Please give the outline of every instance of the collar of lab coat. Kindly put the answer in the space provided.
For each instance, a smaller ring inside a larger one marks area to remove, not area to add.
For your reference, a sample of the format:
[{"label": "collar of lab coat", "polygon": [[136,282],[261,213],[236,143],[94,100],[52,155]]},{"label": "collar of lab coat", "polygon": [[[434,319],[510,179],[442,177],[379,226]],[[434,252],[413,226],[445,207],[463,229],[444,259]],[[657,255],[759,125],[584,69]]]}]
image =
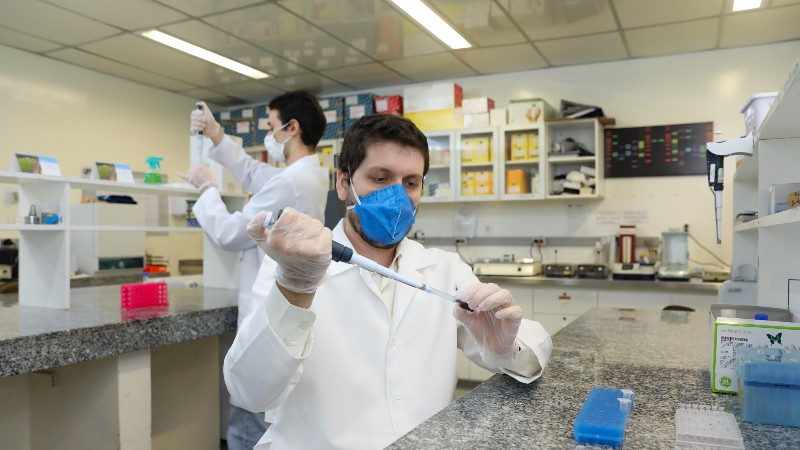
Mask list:
[{"label": "collar of lab coat", "polygon": [[[407,276],[409,271],[417,272],[420,269],[435,263],[434,258],[426,258],[423,254],[425,249],[422,245],[405,237],[398,246],[396,256],[401,258],[398,262],[398,272]],[[353,248],[352,244],[347,237],[344,231],[344,219],[341,219],[337,225],[332,231],[332,236],[334,240],[348,247]],[[335,276],[347,270],[357,268],[354,265],[342,262],[332,262],[329,271],[329,276]],[[414,275],[413,280],[419,277]]]}]

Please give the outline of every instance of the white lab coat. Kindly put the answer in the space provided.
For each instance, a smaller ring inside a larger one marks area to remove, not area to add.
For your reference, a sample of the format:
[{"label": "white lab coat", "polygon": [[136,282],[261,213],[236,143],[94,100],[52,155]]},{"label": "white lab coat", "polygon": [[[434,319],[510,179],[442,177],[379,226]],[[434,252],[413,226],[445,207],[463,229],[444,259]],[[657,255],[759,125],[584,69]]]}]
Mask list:
[{"label": "white lab coat", "polygon": [[[261,270],[255,283],[253,309],[243,323],[224,362],[224,378],[232,399],[250,411],[269,411],[271,425],[255,449],[381,449],[449,404],[457,381],[457,347],[476,363],[485,366],[478,353],[476,344],[451,313],[454,304],[399,283],[395,287],[394,312],[391,316],[365,271],[349,264],[333,262],[329,268],[327,281],[317,289],[310,311],[290,306],[275,285],[272,271]],[[470,268],[451,253],[436,249],[426,249],[414,241],[405,239],[403,252],[398,261],[398,273],[444,290],[463,289],[477,281]],[[524,319],[517,338],[533,351],[543,368],[548,360],[552,345],[549,335],[539,323]],[[349,246],[341,221],[333,233],[334,240]],[[531,378],[508,373],[522,382],[529,383],[540,376],[540,371]],[[288,348],[303,349],[300,357],[293,357]],[[300,325],[294,329],[285,329],[280,326],[288,322]]]},{"label": "white lab coat", "polygon": [[209,238],[223,249],[229,251],[242,251],[238,303],[238,321],[239,325],[250,310],[252,287],[264,254],[246,232],[247,223],[261,211],[271,211],[276,212],[290,206],[323,222],[328,186],[328,171],[321,166],[317,154],[300,159],[283,170],[258,161],[246,154],[242,148],[226,135],[222,142],[209,153],[210,157],[230,170],[234,177],[242,184],[245,191],[252,196],[241,212],[229,213],[216,188],[210,188],[200,196],[193,208],[195,216]]}]

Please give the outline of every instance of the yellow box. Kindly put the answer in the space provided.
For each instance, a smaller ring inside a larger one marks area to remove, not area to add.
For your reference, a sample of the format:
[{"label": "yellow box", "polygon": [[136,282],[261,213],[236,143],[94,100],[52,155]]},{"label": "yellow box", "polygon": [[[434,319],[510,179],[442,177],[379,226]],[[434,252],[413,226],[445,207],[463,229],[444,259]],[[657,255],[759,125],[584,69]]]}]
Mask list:
[{"label": "yellow box", "polygon": [[475,181],[476,184],[481,183],[486,183],[491,184],[492,182],[493,175],[491,171],[480,171],[476,172],[473,172]]},{"label": "yellow box", "polygon": [[450,130],[463,128],[463,115],[461,107],[454,108],[413,112],[405,112],[404,117],[410,120],[422,131]]},{"label": "yellow box", "polygon": [[474,172],[462,172],[461,189],[461,195],[475,195],[475,181]]},{"label": "yellow box", "polygon": [[490,162],[491,160],[491,146],[489,138],[485,137],[477,138],[476,146],[474,148],[474,155],[472,161],[477,163]]},{"label": "yellow box", "polygon": [[476,162],[475,157],[476,147],[478,146],[479,138],[462,138],[461,143],[461,161],[467,163],[472,162]]},{"label": "yellow box", "polygon": [[476,183],[475,188],[475,195],[492,195],[493,193],[493,187],[491,183]]},{"label": "yellow box", "polygon": [[521,194],[530,193],[529,178],[527,171],[520,169],[511,169],[506,171],[506,179],[505,181],[507,194]]},{"label": "yellow box", "polygon": [[534,154],[534,150],[535,150],[535,154],[538,155],[539,145],[539,135],[536,133],[529,133],[528,136],[528,144],[529,154]]}]

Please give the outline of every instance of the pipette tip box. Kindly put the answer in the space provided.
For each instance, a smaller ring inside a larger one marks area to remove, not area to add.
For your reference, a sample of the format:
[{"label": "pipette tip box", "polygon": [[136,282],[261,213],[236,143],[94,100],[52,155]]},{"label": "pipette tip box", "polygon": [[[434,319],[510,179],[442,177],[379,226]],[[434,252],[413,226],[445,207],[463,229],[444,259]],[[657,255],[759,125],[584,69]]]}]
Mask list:
[{"label": "pipette tip box", "polygon": [[574,423],[574,435],[576,442],[580,443],[619,446],[623,444],[626,423],[633,407],[633,390],[602,387],[593,387]]},{"label": "pipette tip box", "polygon": [[707,405],[687,404],[679,404],[675,416],[676,443],[679,448],[708,448],[745,449],[743,439],[736,420],[733,414],[726,412],[720,407]]},{"label": "pipette tip box", "polygon": [[[792,349],[748,347],[737,350],[736,367],[739,397],[744,422],[800,427],[800,351]],[[776,330],[773,337],[777,342],[782,338],[781,330]]]}]

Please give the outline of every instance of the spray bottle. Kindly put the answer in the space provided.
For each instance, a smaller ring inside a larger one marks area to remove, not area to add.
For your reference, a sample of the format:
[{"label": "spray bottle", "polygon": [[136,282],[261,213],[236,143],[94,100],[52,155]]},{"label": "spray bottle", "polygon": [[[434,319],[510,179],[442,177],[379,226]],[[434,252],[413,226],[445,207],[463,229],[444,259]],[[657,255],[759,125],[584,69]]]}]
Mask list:
[{"label": "spray bottle", "polygon": [[161,157],[150,157],[145,160],[149,165],[149,168],[145,175],[144,182],[150,184],[158,184],[162,183],[162,176],[160,170],[160,162],[164,159]]}]

